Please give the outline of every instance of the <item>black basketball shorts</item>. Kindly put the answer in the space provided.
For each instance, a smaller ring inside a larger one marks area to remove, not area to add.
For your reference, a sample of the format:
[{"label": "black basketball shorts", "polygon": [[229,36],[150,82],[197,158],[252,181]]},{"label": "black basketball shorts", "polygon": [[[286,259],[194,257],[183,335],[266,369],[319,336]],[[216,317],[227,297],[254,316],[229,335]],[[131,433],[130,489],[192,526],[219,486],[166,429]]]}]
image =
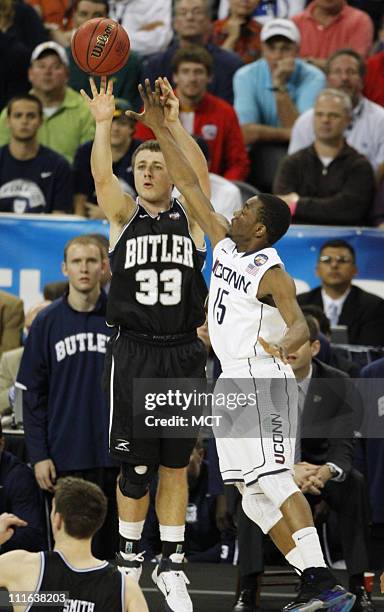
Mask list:
[{"label": "black basketball shorts", "polygon": [[[198,379],[205,379],[205,370],[207,355],[206,349],[202,341],[195,336],[181,344],[171,342],[144,342],[124,333],[113,336],[108,344],[104,377],[104,386],[109,398],[110,417],[109,446],[110,454],[121,461],[138,465],[160,465],[172,468],[180,468],[188,465],[191,452],[195,444],[199,428],[188,429],[188,437],[167,437],[167,434],[158,427],[153,438],[137,437],[134,426],[134,415],[139,410],[144,411],[144,406],[133,406],[134,396],[134,380],[142,378],[147,379],[189,378]],[[175,407],[175,414],[181,414]]]}]

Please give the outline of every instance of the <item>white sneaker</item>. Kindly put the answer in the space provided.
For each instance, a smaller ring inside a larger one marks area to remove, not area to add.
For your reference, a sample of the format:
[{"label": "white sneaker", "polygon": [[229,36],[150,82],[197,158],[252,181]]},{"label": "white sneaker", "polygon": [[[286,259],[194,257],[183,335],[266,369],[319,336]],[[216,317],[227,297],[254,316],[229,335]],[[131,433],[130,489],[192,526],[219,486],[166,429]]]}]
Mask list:
[{"label": "white sneaker", "polygon": [[135,557],[127,561],[119,552],[116,556],[116,564],[119,570],[126,575],[130,576],[136,583],[139,583],[142,571],[142,564],[144,560],[144,553],[140,553],[134,556]]},{"label": "white sneaker", "polygon": [[182,564],[172,562],[171,559],[163,558],[160,563],[156,567],[152,573],[152,579],[165,598],[167,609],[172,612],[193,612],[193,605],[186,587],[189,581],[184,572],[180,568]]}]

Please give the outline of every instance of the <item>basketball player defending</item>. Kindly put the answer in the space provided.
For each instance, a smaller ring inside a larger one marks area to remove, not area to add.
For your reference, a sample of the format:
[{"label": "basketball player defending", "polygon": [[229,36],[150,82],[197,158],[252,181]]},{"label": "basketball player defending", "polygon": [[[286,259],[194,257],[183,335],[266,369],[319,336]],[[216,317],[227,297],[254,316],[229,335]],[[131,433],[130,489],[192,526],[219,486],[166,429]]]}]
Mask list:
[{"label": "basketball player defending", "polygon": [[[50,611],[88,610],[118,612],[148,612],[148,608],[140,588],[130,577],[125,575],[107,561],[100,561],[91,554],[91,541],[93,536],[102,525],[106,515],[107,501],[101,489],[96,485],[78,478],[67,477],[58,480],[52,505],[51,522],[55,544],[54,551],[33,553],[22,550],[16,550],[0,555],[0,587],[5,588],[14,595],[14,601],[29,602],[32,598],[32,605],[14,605],[15,612],[39,610],[43,609],[38,602],[49,602],[46,592],[54,590],[56,599],[52,599],[52,606],[45,604],[44,610]],[[0,515],[0,545],[13,536],[14,528],[25,526],[25,522],[12,515]]]},{"label": "basketball player defending", "polygon": [[[308,339],[308,328],[296,301],[295,286],[272,245],[286,233],[290,223],[289,207],[277,197],[267,194],[251,197],[234,217],[229,228],[225,229],[201,189],[193,168],[182,153],[178,137],[165,127],[163,109],[169,85],[159,78],[153,94],[148,81],[139,89],[144,103],[144,112],[140,115],[130,112],[130,116],[140,120],[153,130],[161,147],[171,178],[181,193],[188,194],[188,202],[196,220],[208,236],[214,249],[209,304],[209,331],[213,347],[221,363],[223,372],[218,382],[248,379],[259,393],[250,427],[257,425],[255,438],[217,438],[217,445],[223,478],[228,483],[240,483],[244,511],[264,532],[269,534],[290,564],[301,571],[301,586],[297,600],[287,606],[286,611],[309,611],[336,606],[338,610],[346,610],[353,606],[354,597],[336,584],[335,578],[326,567],[309,505],[295,483],[292,475],[294,436],[293,420],[297,411],[297,389],[293,382],[293,373],[287,362],[287,355],[296,350]],[[278,445],[271,434],[277,424],[281,433]]]},{"label": "basketball player defending", "polygon": [[[196,439],[169,439],[160,435],[158,439],[140,439],[132,431],[133,410],[141,407],[132,406],[134,378],[205,378],[206,349],[197,337],[196,329],[205,322],[204,303],[207,291],[201,272],[194,240],[198,247],[204,247],[204,234],[185,210],[188,198],[175,199],[170,196],[173,188],[158,142],[148,140],[137,148],[132,160],[136,191],[139,195],[136,202],[124,192],[112,169],[110,135],[114,109],[112,82],[102,78],[99,93],[91,79],[92,99],[82,92],[97,123],[91,159],[91,165],[98,201],[110,223],[110,250],[112,277],[107,308],[107,322],[117,329],[108,346],[107,361],[110,383],[110,453],[121,461],[121,471],[117,488],[120,541],[119,565],[139,580],[143,558],[139,550],[139,543],[149,504],[148,488],[154,473],[159,472],[156,506],[162,544],[162,560],[151,576],[164,595],[169,609],[178,612],[191,612],[192,604],[186,588],[187,579],[181,568],[188,492],[187,485],[187,466]],[[206,161],[198,146],[182,127],[178,115],[177,98],[167,108],[167,129],[178,138],[184,153],[194,166],[204,192],[209,194],[209,178]]]}]

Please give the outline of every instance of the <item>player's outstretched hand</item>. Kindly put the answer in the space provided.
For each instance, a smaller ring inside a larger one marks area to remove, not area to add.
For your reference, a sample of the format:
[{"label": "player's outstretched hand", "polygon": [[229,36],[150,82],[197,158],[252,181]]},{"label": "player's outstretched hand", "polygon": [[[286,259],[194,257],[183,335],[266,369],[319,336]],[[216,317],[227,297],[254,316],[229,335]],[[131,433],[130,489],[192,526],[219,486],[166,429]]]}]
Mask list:
[{"label": "player's outstretched hand", "polygon": [[164,109],[165,120],[168,125],[175,123],[179,120],[179,101],[174,92],[171,85],[166,77],[159,77],[158,81],[159,83],[161,93],[160,100],[163,105]]},{"label": "player's outstretched hand", "polygon": [[140,95],[144,105],[144,109],[140,114],[133,111],[126,111],[126,115],[135,120],[141,122],[152,130],[165,126],[165,113],[164,108],[165,100],[161,93],[159,78],[155,82],[155,91],[152,91],[149,79],[145,79],[145,83],[143,87],[140,83],[138,87]]},{"label": "player's outstretched hand", "polygon": [[8,513],[4,513],[0,515],[0,545],[4,544],[7,541],[13,536],[15,527],[25,527],[28,523],[20,518],[13,514]]},{"label": "player's outstretched hand", "polygon": [[79,90],[83,98],[86,102],[96,122],[112,121],[115,109],[115,105],[113,93],[113,82],[111,79],[107,84],[107,77],[101,77],[100,86],[100,91],[98,92],[94,79],[90,76],[90,85],[92,93],[92,97],[91,99],[83,89]]},{"label": "player's outstretched hand", "polygon": [[286,350],[283,346],[275,344],[271,344],[261,337],[259,337],[259,341],[265,351],[269,354],[283,361],[283,363],[288,364],[288,358],[287,360],[288,355]]},{"label": "player's outstretched hand", "polygon": [[380,589],[382,594],[384,594],[384,572],[383,572],[380,577]]}]

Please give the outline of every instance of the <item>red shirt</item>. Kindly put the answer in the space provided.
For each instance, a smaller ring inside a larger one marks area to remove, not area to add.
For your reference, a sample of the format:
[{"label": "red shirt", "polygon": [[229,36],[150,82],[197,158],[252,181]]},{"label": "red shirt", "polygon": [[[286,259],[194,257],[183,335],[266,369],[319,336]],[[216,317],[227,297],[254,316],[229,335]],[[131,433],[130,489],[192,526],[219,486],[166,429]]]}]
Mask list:
[{"label": "red shirt", "polygon": [[339,49],[348,47],[353,49],[366,58],[370,50],[373,40],[373,25],[371,20],[367,13],[345,4],[340,13],[332,20],[328,26],[321,25],[313,15],[317,0],[313,0],[304,11],[292,17],[299,29],[301,34],[300,57],[312,57],[320,59],[325,59],[332,53]]},{"label": "red shirt", "polygon": [[[223,100],[211,94],[206,93],[194,112],[194,120],[193,135],[203,136],[208,146],[210,156],[209,171],[223,176],[229,180],[245,180],[249,170],[249,161],[237,116],[231,105]],[[154,138],[152,131],[142,124],[138,122],[134,137],[141,140],[146,140]]]},{"label": "red shirt", "polygon": [[369,58],[366,64],[366,72],[364,80],[364,94],[366,97],[380,105],[384,106],[384,51],[383,51]]},{"label": "red shirt", "polygon": [[[262,25],[253,19],[249,19],[245,24],[241,26],[240,35],[235,44],[233,51],[237,53],[243,60],[246,64],[252,62],[258,59],[261,55],[261,51],[260,32],[262,28]],[[222,46],[228,36],[227,29],[227,25],[229,18],[226,19],[218,20],[213,23],[213,28],[211,37],[211,41],[218,46]]]}]

